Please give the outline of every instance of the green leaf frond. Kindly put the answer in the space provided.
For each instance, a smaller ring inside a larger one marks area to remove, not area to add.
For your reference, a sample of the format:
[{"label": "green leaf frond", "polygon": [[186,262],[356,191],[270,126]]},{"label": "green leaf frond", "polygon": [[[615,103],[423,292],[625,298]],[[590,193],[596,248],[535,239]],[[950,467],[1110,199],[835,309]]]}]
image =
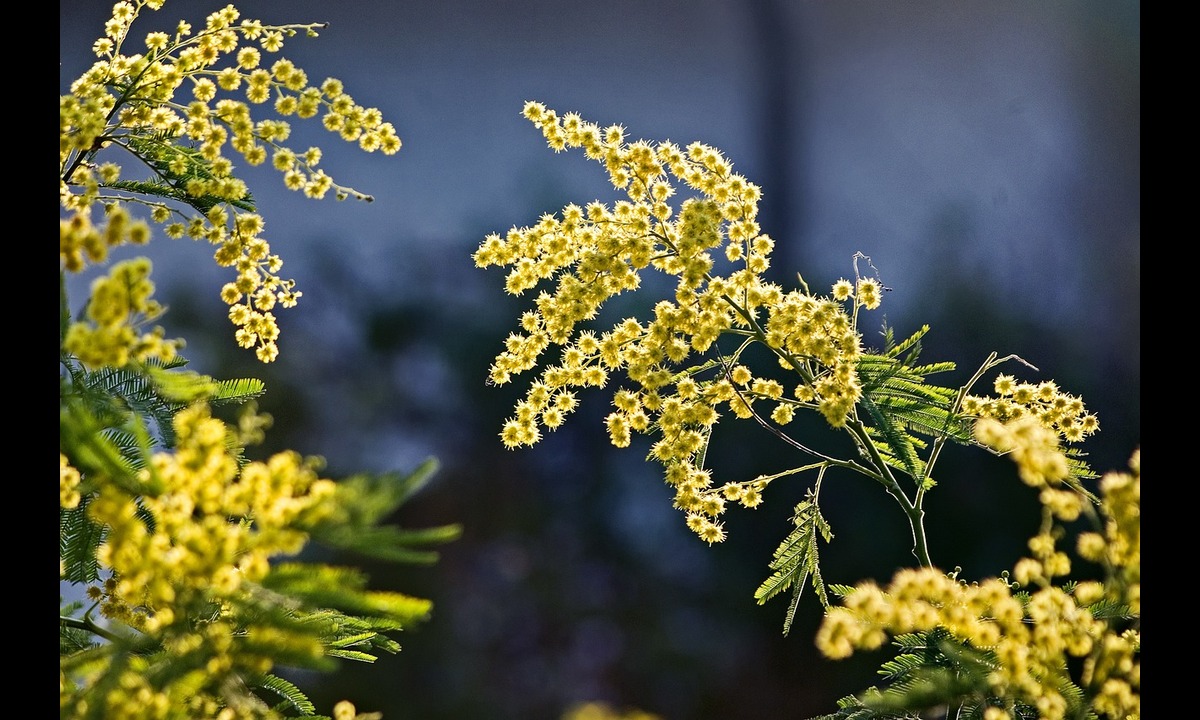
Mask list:
[{"label": "green leaf frond", "polygon": [[394,472],[378,475],[360,474],[338,482],[335,513],[323,519],[310,530],[313,539],[324,545],[378,559],[419,564],[435,563],[440,556],[428,546],[451,542],[461,536],[462,526],[453,524],[421,529],[407,529],[392,525],[379,525],[428,484],[439,464],[433,458],[424,461],[414,470],[406,475]]},{"label": "green leaf frond", "polygon": [[365,526],[374,525],[387,517],[429,484],[439,466],[438,460],[429,457],[407,474],[392,472],[380,474],[358,474],[339,481],[337,489],[338,505],[346,508],[343,515],[339,516],[335,522]]},{"label": "green leaf frond", "polygon": [[784,636],[790,631],[803,589],[810,581],[823,606],[829,607],[827,592],[819,567],[818,538],[828,543],[833,536],[828,524],[820,513],[815,494],[811,488],[807,492],[807,498],[796,506],[793,518],[794,528],[775,550],[773,559],[768,566],[774,572],[755,590],[754,599],[761,605],[786,590],[792,588],[792,596],[783,626]]},{"label": "green leaf frond", "polygon": [[105,534],[104,527],[93,522],[87,515],[87,509],[92,497],[85,494],[77,507],[69,509],[60,508],[60,556],[63,574],[61,579],[72,583],[90,583],[97,580],[99,567],[96,558],[96,550],[104,540]]},{"label": "green leaf frond", "polygon": [[327,649],[326,654],[330,657],[351,660],[362,662],[372,663],[379,658],[378,656],[359,651],[339,649]]},{"label": "green leaf frond", "polygon": [[123,405],[137,415],[150,419],[157,428],[164,445],[174,446],[174,433],[172,422],[174,415],[183,405],[170,399],[159,391],[150,368],[156,366],[148,364],[144,367],[129,366],[125,368],[104,368],[89,374],[89,389],[104,393],[116,404]]},{"label": "green leaf frond", "polygon": [[425,619],[431,608],[431,601],[395,592],[365,590],[366,576],[358,569],[305,563],[284,563],[273,567],[261,584],[268,589],[299,601],[306,607],[334,609],[349,614],[398,623],[393,629],[409,626]]},{"label": "green leaf frond", "polygon": [[325,608],[309,614],[308,622],[323,623],[327,629],[322,636],[322,641],[328,648],[335,649],[365,648],[385,651],[392,654],[400,650],[399,644],[385,633],[404,630],[405,624],[391,618],[353,616]]},{"label": "green leaf frond", "polygon": [[[196,401],[217,404],[244,403],[263,394],[265,386],[261,380],[251,378],[219,381],[194,372],[181,370],[188,360],[178,357],[168,362],[153,360],[117,368],[105,367],[90,371],[68,360],[64,364],[68,376],[60,379],[61,415],[60,449],[67,454],[73,465],[87,476],[107,478],[134,494],[153,493],[154,478],[147,482],[137,477],[155,447],[169,448],[175,445],[174,415]],[[236,440],[231,434],[228,445],[240,457],[242,449],[234,447]]]},{"label": "green leaf frond", "polygon": [[855,586],[839,583],[832,583],[827,586],[828,592],[838,597],[843,599],[856,590]]},{"label": "green leaf frond", "polygon": [[1106,599],[1102,599],[1086,607],[1097,620],[1132,620],[1137,617],[1132,611],[1128,604],[1116,602]]},{"label": "green leaf frond", "polygon": [[240,655],[270,657],[274,665],[324,672],[335,670],[338,664],[334,658],[328,657],[318,639],[301,628],[290,628],[278,622],[283,614],[275,614],[267,622],[258,622],[242,626],[233,650]]},{"label": "green leaf frond", "polygon": [[[204,214],[218,204],[227,203],[241,210],[253,212],[256,206],[249,191],[241,198],[230,198],[207,194],[197,196],[188,191],[188,184],[194,180],[214,180],[210,162],[202,156],[197,148],[179,144],[177,139],[151,134],[129,136],[123,143],[127,150],[142,160],[157,175],[155,179],[144,181],[121,180],[108,186],[119,190],[183,203]],[[183,172],[176,172],[172,166],[184,167]]]},{"label": "green leaf frond", "polygon": [[446,543],[457,539],[461,534],[461,526],[456,524],[415,530],[408,530],[392,526],[375,527],[358,530],[346,527],[328,527],[314,538],[323,544],[377,559],[413,564],[428,565],[436,563],[440,556],[438,552],[418,548],[425,545]]},{"label": "green leaf frond", "polygon": [[130,364],[121,368],[105,367],[92,371],[72,367],[71,383],[60,392],[84,401],[101,424],[116,430],[123,429],[132,413],[152,420],[163,446],[174,446],[172,419],[178,411],[195,402],[209,402],[215,404],[244,403],[263,394],[265,387],[261,380],[250,378],[218,381],[206,375],[178,369],[187,364],[187,359],[178,358],[168,363],[152,360],[139,364]]},{"label": "green leaf frond", "polygon": [[865,392],[859,403],[865,408],[873,424],[866,426],[868,435],[883,459],[889,466],[907,473],[920,487],[925,481],[925,464],[917,454],[918,439],[905,431],[899,418],[883,409]]},{"label": "green leaf frond", "polygon": [[1095,480],[1100,477],[1083,458],[1088,455],[1079,448],[1069,446],[1061,448],[1067,462],[1068,476],[1063,482],[1097,506],[1101,503],[1100,498],[1093,492],[1089,490],[1083,485],[1083,481]]},{"label": "green leaf frond", "polygon": [[914,364],[921,351],[920,339],[930,330],[927,324],[904,341],[897,344],[892,340],[890,327],[885,332],[886,344],[880,354],[864,353],[859,359],[857,368],[864,393],[879,397],[891,397],[914,404],[927,403],[946,404],[955,397],[957,391],[950,388],[927,384],[925,379],[930,375],[956,370],[953,362],[942,362],[920,365]]},{"label": "green leaf frond", "polygon": [[[294,593],[287,588],[277,591],[259,588],[251,601],[242,599],[226,606],[226,616],[242,629],[238,635],[242,650],[271,657],[275,664],[297,668],[327,671],[334,669],[339,658],[373,662],[378,656],[374,651],[399,652],[399,644],[385,634],[403,629],[404,624],[394,618],[357,617],[328,607],[309,608],[314,600],[305,593]],[[356,590],[344,590],[341,595],[348,598],[362,592]],[[323,572],[320,566],[308,566],[314,574]]]},{"label": "green leaf frond", "polygon": [[143,465],[150,444],[149,435],[138,416],[124,416],[120,421],[124,432],[115,432],[114,417],[110,409],[90,402],[88,398],[75,395],[63,397],[60,406],[60,450],[83,475],[86,492],[95,478],[103,478],[136,495],[153,492],[153,481],[148,483],[138,476],[138,471]]},{"label": "green leaf frond", "polygon": [[255,684],[256,687],[269,692],[281,698],[282,702],[274,707],[275,711],[285,716],[290,716],[294,713],[298,713],[302,717],[311,717],[315,712],[315,706],[303,692],[291,682],[275,675],[266,675],[258,680]]},{"label": "green leaf frond", "polygon": [[[280,562],[272,565],[270,571],[262,581],[263,587],[285,596],[303,598],[311,593],[325,592],[331,588],[351,593],[360,591],[366,586],[367,577],[360,569],[349,567],[340,567],[302,562]],[[324,606],[324,603],[308,603],[312,607]]]},{"label": "green leaf frond", "polygon": [[[877,711],[863,705],[859,698],[855,696],[847,696],[838,700],[838,712],[811,717],[807,720],[923,720],[920,714],[904,712]],[[870,693],[875,689],[872,688],[865,692]]]},{"label": "green leaf frond", "polygon": [[[296,609],[294,605],[296,598],[277,595],[283,603],[269,607],[265,605],[247,606],[243,625],[255,630],[256,642],[262,643],[264,637],[278,646],[269,650],[282,664],[319,670],[331,670],[337,659],[350,659],[363,662],[375,662],[380,651],[394,654],[400,651],[400,644],[386,634],[402,630],[404,625],[395,619],[360,617],[327,608],[311,610]],[[280,657],[281,652],[291,654],[288,658]]]},{"label": "green leaf frond", "polygon": [[232,403],[243,404],[262,395],[265,391],[265,385],[261,380],[254,378],[239,378],[241,379],[223,380],[217,381],[212,395],[208,400],[215,405]]},{"label": "green leaf frond", "polygon": [[64,620],[69,618],[73,621],[83,606],[82,602],[74,601],[64,604],[60,595],[60,657],[67,656],[96,647],[99,644],[95,635],[87,627],[80,627],[78,623]]},{"label": "green leaf frond", "polygon": [[879,354],[863,354],[856,365],[863,392],[860,403],[870,420],[867,431],[884,461],[890,466],[906,473],[920,486],[927,487],[926,466],[916,453],[927,445],[918,435],[938,439],[948,438],[964,444],[970,442],[970,424],[951,411],[958,390],[926,383],[929,375],[955,370],[955,364],[947,362],[918,365],[914,364],[921,350],[920,340],[930,329],[925,326],[902,342],[896,343],[890,327],[884,329],[885,347]]}]

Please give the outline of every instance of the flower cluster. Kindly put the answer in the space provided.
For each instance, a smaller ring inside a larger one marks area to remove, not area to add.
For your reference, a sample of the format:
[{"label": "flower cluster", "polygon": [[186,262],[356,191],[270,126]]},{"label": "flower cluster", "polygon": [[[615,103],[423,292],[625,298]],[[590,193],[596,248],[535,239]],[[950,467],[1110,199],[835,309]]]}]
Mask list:
[{"label": "flower cluster", "polygon": [[[1127,608],[1130,616],[1140,619],[1140,455],[1137,451],[1130,462],[1131,473],[1109,473],[1101,480],[1102,531],[1080,534],[1076,548],[1080,557],[1103,565],[1105,581],[1090,580],[1057,587],[1050,582],[1072,570],[1066,554],[1054,549],[1062,530],[1047,523],[1028,543],[1033,557],[1019,559],[1013,571],[1014,585],[997,577],[969,585],[933,568],[899,570],[885,589],[872,582],[861,583],[845,596],[843,604],[829,609],[816,637],[817,647],[829,658],[845,658],[857,650],[877,649],[890,637],[942,628],[960,642],[991,654],[994,666],[988,677],[991,694],[1033,705],[1048,720],[1067,717],[1074,699],[1062,691],[1070,667],[1082,667],[1078,680],[1095,714],[1115,720],[1140,716],[1140,629],[1106,621],[1089,609],[1099,603]],[[1074,521],[1091,508],[1075,492],[1056,488],[1068,475],[1064,463],[1047,462],[1046,455],[1058,452],[1056,434],[1028,416],[1003,424],[983,421],[975,428],[979,441],[1010,452],[1025,478],[1037,478],[1048,519]],[[985,713],[987,720],[1011,717],[996,706]],[[1023,598],[1014,591],[1022,585],[1038,588]]]},{"label": "flower cluster", "polygon": [[[267,65],[263,54],[279,53],[285,39],[302,32],[315,37],[318,25],[264,26],[260,21],[241,19],[232,4],[209,15],[199,31],[182,21],[172,34],[154,31],[144,38],[145,52],[125,54],[130,28],[143,9],[159,10],[163,0],[118,1],[102,36],[92,48],[99,59],[71,85],[70,94],[60,97],[60,203],[67,216],[60,221],[60,264],[71,273],[105,260],[110,248],[127,242],[141,245],[151,237],[146,221],[131,221],[123,206],[141,203],[168,237],[202,239],[214,245],[217,265],[234,268],[238,276],[221,290],[241,346],[255,349],[260,361],[269,362],[277,356],[278,327],[272,308],[294,306],[301,294],[291,281],[277,275],[283,263],[261,236],[264,222],[255,211],[246,184],[234,175],[230,149],[254,167],[270,160],[289,188],[320,199],[332,191],[338,199],[371,197],[337,183],[319,166],[322,151],[314,146],[300,152],[286,145],[292,129],[287,118],[321,118],[324,127],[367,152],[396,153],[402,145],[391,123],[385,122],[379,109],[359,106],[335,77],[313,85],[304,70],[282,57]],[[125,150],[150,172],[148,177],[127,174],[116,162],[97,162],[96,155],[108,148]],[[276,118],[255,120],[250,107],[272,101]],[[104,203],[106,223],[98,228],[91,221],[91,207]]]},{"label": "flower cluster", "polygon": [[962,411],[966,415],[992,419],[1003,423],[1025,417],[1032,417],[1041,425],[1053,431],[1066,442],[1079,442],[1099,430],[1099,423],[1096,415],[1087,411],[1082,399],[1061,391],[1053,380],[1037,383],[1019,382],[1012,375],[1000,374],[993,384],[998,397],[987,397],[968,395],[963,398]]},{"label": "flower cluster", "polygon": [[1095,531],[1081,534],[1077,543],[1077,551],[1081,558],[1100,564],[1110,574],[1111,600],[1128,603],[1133,613],[1140,615],[1140,450],[1131,459],[1128,472],[1108,472],[1100,481],[1103,526]]},{"label": "flower cluster", "polygon": [[81,495],[79,489],[81,481],[81,473],[71,465],[67,456],[60,452],[60,507],[64,509],[72,509],[78,506],[81,500]]},{"label": "flower cluster", "polygon": [[[369,589],[358,569],[279,560],[300,553],[311,537],[340,548],[363,541],[354,528],[372,527],[403,499],[383,487],[392,476],[359,478],[345,486],[318,477],[321,461],[284,450],[263,461],[247,461],[242,448],[262,441],[271,418],[256,413],[252,400],[263,388],[255,379],[221,381],[180,369],[182,340],[166,340],[162,327],[145,328],[162,315],[145,257],[118,262],[101,275],[117,249],[149,243],[154,225],[167,237],[203,240],[214,246],[216,263],[237,273],[220,291],[239,342],[266,363],[276,358],[279,330],[273,310],[295,305],[301,294],[279,274],[282,262],[262,236],[264,224],[245,183],[233,173],[235,156],[253,167],[270,161],[287,187],[313,198],[372,198],[335,182],[320,168],[321,150],[289,148],[290,118],[311,119],[367,152],[396,153],[401,141],[377,109],[359,106],[335,78],[316,83],[286,58],[268,58],[299,32],[314,36],[320,24],[267,26],[245,18],[231,5],[209,15],[201,29],[181,21],[171,33],[153,32],[135,49],[130,27],[143,11],[161,9],[164,0],[121,0],[92,49],[97,59],[60,98],[60,285],[63,316],[68,312],[67,274],[92,271],[96,276],[77,318],[62,321],[60,356],[60,579],[85,587],[86,599],[60,599],[60,717],[81,718],[265,720],[314,711],[304,692],[270,672],[275,665],[329,670],[335,656],[371,662],[375,652],[400,649],[388,635],[428,616],[429,600]],[[235,425],[212,416],[208,403],[246,403]],[[430,535],[388,536],[383,554],[430,542]],[[333,708],[337,720],[379,720],[344,701]],[[271,103],[275,117],[262,120],[260,105]],[[457,532],[448,527],[437,529],[438,543]]]},{"label": "flower cluster", "polygon": [[[315,461],[290,452],[279,453],[264,462],[239,463],[228,447],[229,428],[201,403],[178,413],[173,420],[178,443],[174,451],[156,453],[138,478],[147,491],[136,498],[112,483],[101,484],[87,514],[108,531],[97,552],[97,562],[110,576],[106,583],[90,587],[87,595],[98,604],[101,615],[134,628],[161,643],[172,656],[202,658],[201,666],[210,679],[246,672],[256,676],[269,671],[274,644],[284,641],[273,628],[258,628],[237,616],[238,596],[267,575],[270,558],[298,553],[308,539],[306,529],[328,512],[335,483],[318,478]],[[186,708],[195,717],[214,717],[220,706],[215,699],[196,693],[186,680],[153,690],[140,669],[131,666],[119,682],[125,691],[106,694],[103,699],[114,704],[99,714],[109,717],[170,717]],[[289,647],[320,659],[325,649],[312,638],[308,647]],[[160,706],[161,713],[146,710]]]},{"label": "flower cluster", "polygon": [[[1104,635],[1105,626],[1066,592],[1057,588],[1045,588],[1033,594],[1025,604],[1015,597],[1005,580],[994,578],[975,584],[962,583],[934,568],[900,570],[885,589],[870,582],[862,583],[844,598],[844,604],[829,610],[818,631],[815,642],[826,657],[845,658],[856,649],[871,650],[879,647],[891,636],[943,628],[960,641],[995,654],[996,668],[988,679],[994,695],[1018,699],[1036,705],[1040,717],[1052,720],[1064,718],[1069,705],[1055,687],[1068,657],[1085,657],[1091,653],[1096,639]],[[1008,713],[992,713],[998,718],[1008,718]]]},{"label": "flower cluster", "polygon": [[63,340],[63,348],[77,357],[82,364],[91,368],[105,366],[122,367],[130,360],[144,361],[153,358],[166,362],[174,358],[183,341],[165,339],[163,327],[157,326],[139,336],[137,328],[161,315],[164,309],[152,297],[154,285],[150,280],[151,262],[144,257],[115,264],[108,275],[97,278],[92,284],[90,301],[86,309],[86,320],[71,323]]},{"label": "flower cluster", "polygon": [[618,709],[607,703],[599,702],[585,702],[569,707],[559,720],[661,720],[660,716],[636,708],[626,709]]},{"label": "flower cluster", "polygon": [[[174,452],[157,452],[139,477],[146,486],[163,490],[140,497],[140,503],[155,519],[152,531],[136,516],[133,499],[110,486],[89,509],[95,520],[112,528],[97,555],[102,565],[114,569],[121,579],[102,608],[148,608],[153,614],[144,618],[122,617],[125,622],[140,627],[163,624],[162,614],[183,594],[224,597],[234,594],[242,581],[255,582],[265,576],[270,556],[296,554],[308,538],[301,527],[316,520],[334,489],[334,482],[317,478],[315,460],[305,460],[291,450],[277,454],[265,462],[250,462],[241,467],[227,445],[228,427],[201,404],[177,413],[173,422],[178,442]],[[247,522],[230,522],[230,518],[247,518]]]},{"label": "flower cluster", "polygon": [[341,700],[336,703],[333,708],[333,720],[381,720],[383,713],[375,712],[358,712],[354,704],[347,700]]},{"label": "flower cluster", "polygon": [[[544,214],[535,225],[487,235],[473,256],[478,267],[507,266],[506,291],[519,296],[544,282],[554,287],[540,292],[490,367],[490,382],[501,385],[536,366],[552,345],[559,348],[558,360],[543,368],[500,431],[506,447],[533,445],[577,407],[576,388],[607,386],[613,373],[623,370],[633,386],[616,390],[606,424],[612,444],[626,448],[635,433],[657,434],[649,454],[664,467],[665,480],[676,489],[675,505],[687,513],[689,526],[710,543],[725,537],[715,520],[729,500],[754,508],[761,500],[762,481],[714,485],[703,465],[703,451],[722,411],[740,418],[756,417],[755,403],[773,403],[770,418],[779,425],[789,424],[797,407],[817,408],[835,428],[845,422],[861,394],[855,366],[862,342],[854,324],[858,308],[877,308],[883,286],[869,277],[835,284],[832,299],[788,291],[764,279],[774,242],[757,224],[760,189],[736,172],[718,150],[698,142],[682,147],[670,142],[627,141],[622,126],[600,127],[571,112],[561,116],[537,102],[528,102],[523,111],[555,151],[579,147],[587,157],[603,164],[614,187],[627,196],[613,204],[566,205],[559,215]],[[648,267],[674,278],[673,296],[656,302],[649,319],[624,318],[600,333],[587,326],[613,296],[640,288]],[[790,395],[778,379],[757,375],[737,360],[747,341],[763,343],[800,380]],[[714,345],[723,334],[741,337],[742,347],[725,356]],[[679,186],[692,195],[673,203]]]}]

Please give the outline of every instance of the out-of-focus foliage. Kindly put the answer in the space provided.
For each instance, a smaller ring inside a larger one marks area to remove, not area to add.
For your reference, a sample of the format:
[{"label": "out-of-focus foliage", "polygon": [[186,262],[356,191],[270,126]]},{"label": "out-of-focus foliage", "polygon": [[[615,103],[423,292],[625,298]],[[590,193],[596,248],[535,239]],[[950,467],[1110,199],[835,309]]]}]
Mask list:
[{"label": "out-of-focus foliage", "polygon": [[[155,224],[169,237],[189,236],[216,244],[216,263],[235,268],[238,277],[221,291],[241,344],[267,363],[277,356],[274,305],[294,305],[300,293],[275,274],[283,263],[259,236],[262,225],[252,197],[223,153],[230,146],[252,165],[271,157],[287,183],[317,199],[333,188],[340,197],[367,197],[333,183],[318,167],[318,148],[298,155],[283,145],[290,130],[283,119],[254,120],[249,107],[274,98],[276,113],[310,118],[323,109],[325,126],[369,151],[395,152],[400,142],[377,111],[356,106],[335,79],[310,88],[303,71],[281,58],[265,70],[259,60],[299,31],[315,34],[316,25],[272,26],[240,18],[233,5],[211,15],[197,33],[181,22],[172,33],[150,32],[143,52],[134,52],[128,30],[143,11],[160,9],[162,1],[119,2],[94,50],[98,59],[60,99],[60,578],[78,598],[60,602],[60,718],[230,718],[322,717],[303,689],[278,673],[280,669],[333,670],[339,658],[368,662],[400,650],[395,635],[429,617],[430,600],[371,586],[361,568],[306,560],[300,556],[310,542],[387,561],[428,564],[438,559],[432,547],[458,537],[457,525],[413,530],[392,525],[392,515],[433,476],[437,463],[430,459],[409,473],[362,474],[338,483],[321,476],[323,460],[283,450],[256,461],[248,449],[261,443],[272,419],[255,410],[265,385],[257,379],[218,380],[186,369],[181,340],[167,340],[161,327],[145,328],[166,310],[155,299],[149,259],[119,261],[94,281],[78,312],[73,311],[65,277],[106,265],[111,247],[149,242]],[[332,708],[336,720],[368,719],[346,700]],[[127,174],[114,160],[123,156],[139,170]]]}]

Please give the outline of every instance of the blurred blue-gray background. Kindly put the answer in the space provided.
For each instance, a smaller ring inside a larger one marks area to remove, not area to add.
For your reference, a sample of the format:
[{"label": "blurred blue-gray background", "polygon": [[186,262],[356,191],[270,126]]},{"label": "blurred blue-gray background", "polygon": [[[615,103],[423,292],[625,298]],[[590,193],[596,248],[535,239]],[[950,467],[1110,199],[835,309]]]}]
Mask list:
[{"label": "blurred blue-gray background", "polygon": [[[435,482],[396,519],[409,526],[462,522],[466,533],[430,568],[367,566],[376,585],[433,598],[432,621],[402,638],[401,654],[313,679],[320,707],[346,696],[389,720],[551,718],[583,699],[643,708],[669,719],[802,718],[833,710],[837,698],[873,683],[882,652],[836,663],[819,658],[811,642],[821,609],[808,595],[789,637],[780,635],[786,599],[759,606],[751,598],[806,482],[775,489],[758,511],[730,510],[727,542],[709,549],[686,530],[654,465],[606,445],[604,393],[582,394],[583,407],[565,427],[531,450],[504,451],[496,435],[521,387],[486,387],[487,367],[525,304],[504,294],[502,272],[475,269],[469,256],[486,234],[532,223],[568,203],[616,199],[601,169],[578,154],[554,154],[519,112],[527,99],[602,124],[621,123],[633,138],[714,144],[765,191],[760,222],[777,241],[773,272],[785,284],[799,273],[817,292],[851,272],[855,252],[867,254],[891,290],[880,313],[903,336],[929,323],[923,359],[958,362],[957,385],[992,351],[1018,354],[1042,370],[1009,369],[1028,379],[1053,378],[1099,414],[1102,429],[1085,447],[1096,470],[1120,469],[1140,439],[1140,3],[1120,0],[1038,2],[699,0],[574,3],[547,0],[407,2],[243,0],[242,15],[269,23],[329,22],[318,39],[293,38],[282,51],[316,80],[334,75],[360,104],[381,109],[405,142],[397,156],[366,155],[311,123],[293,122],[292,147],[322,146],[333,179],[375,196],[375,203],[313,201],[288,191],[270,168],[242,168],[266,222],[266,236],[305,295],[297,308],[281,312],[281,357],[267,367],[235,347],[217,293],[229,276],[212,262],[208,246],[159,238],[149,246],[170,337],[185,336],[194,369],[221,377],[253,375],[268,382],[261,406],[276,418],[263,453],[286,447],[328,458],[330,476],[410,468],[429,455],[442,461]],[[936,562],[974,579],[1009,569],[1037,524],[1036,500],[1006,462],[964,450],[947,453],[927,521]],[[836,537],[822,558],[827,581],[851,583],[911,564],[901,512],[862,479],[840,475],[823,487],[822,501]],[[60,93],[88,66],[112,3],[60,0]],[[723,462],[746,476],[790,462],[788,449],[753,428],[730,427]],[[135,24],[133,38],[189,20],[195,27],[224,2],[170,0]]]}]

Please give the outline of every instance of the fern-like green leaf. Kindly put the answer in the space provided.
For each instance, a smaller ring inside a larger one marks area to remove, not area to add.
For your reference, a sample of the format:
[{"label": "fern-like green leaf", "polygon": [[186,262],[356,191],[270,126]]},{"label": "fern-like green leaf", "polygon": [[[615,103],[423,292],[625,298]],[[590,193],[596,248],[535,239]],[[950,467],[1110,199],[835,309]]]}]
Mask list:
[{"label": "fern-like green leaf", "polygon": [[813,490],[809,489],[805,500],[797,504],[793,518],[794,527],[777,548],[768,566],[773,572],[760,585],[753,596],[760,605],[786,590],[792,589],[792,595],[782,628],[785,635],[789,632],[804,588],[811,583],[823,606],[829,605],[826,589],[819,567],[818,539],[823,539],[827,544],[833,537],[830,527],[820,513]]},{"label": "fern-like green leaf", "polygon": [[[188,189],[189,183],[195,179],[210,180],[214,177],[211,171],[211,163],[204,159],[197,148],[178,144],[171,138],[146,134],[129,137],[126,143],[130,151],[145,161],[157,174],[159,179],[148,181],[119,180],[109,186],[127,191],[184,203],[205,214],[217,204],[227,203],[247,212],[253,212],[256,207],[249,191],[241,198],[219,197],[211,194],[193,195]],[[184,172],[176,171],[181,166]]]},{"label": "fern-like green leaf", "polygon": [[373,632],[362,632],[340,638],[328,644],[334,648],[346,648],[368,642],[377,634]]},{"label": "fern-like green leaf", "polygon": [[409,596],[401,593],[363,590],[367,578],[358,569],[305,563],[285,563],[274,567],[263,581],[264,587],[302,602],[309,608],[332,608],[349,614],[391,619],[406,627],[427,617],[432,605],[429,600]]},{"label": "fern-like green leaf", "polygon": [[885,328],[885,349],[879,354],[866,353],[858,360],[857,369],[864,392],[860,401],[869,419],[868,434],[886,463],[910,476],[916,484],[927,489],[933,484],[926,476],[926,467],[916,452],[927,445],[919,436],[941,439],[946,438],[962,443],[970,442],[970,425],[951,411],[957,390],[925,382],[929,375],[954,370],[955,364],[947,362],[915,365],[921,349],[920,339],[928,332],[928,325],[900,343],[896,343],[890,328]]},{"label": "fern-like green leaf", "polygon": [[797,580],[797,571],[802,565],[803,554],[805,550],[805,535],[801,528],[797,527],[790,532],[775,551],[773,561],[767,566],[775,571],[761,583],[754,596],[759,605],[763,604],[778,594],[788,589]]},{"label": "fern-like green leaf", "polygon": [[293,710],[304,717],[312,716],[315,712],[315,707],[306,695],[294,684],[276,675],[266,675],[257,682],[256,686],[262,689],[273,693],[281,698],[284,704],[283,706],[276,706],[276,710],[285,716],[289,714],[283,711],[288,710]]},{"label": "fern-like green leaf", "polygon": [[[816,716],[807,720],[922,720],[921,716],[913,713],[900,713],[888,711],[877,711],[864,705],[859,697],[853,696],[846,696],[838,700],[838,712]],[[877,691],[873,688],[869,688],[863,695],[868,696]]]},{"label": "fern-like green leaf", "polygon": [[408,563],[427,564],[435,562],[439,555],[428,546],[453,541],[461,535],[461,526],[453,524],[421,529],[406,529],[393,525],[378,525],[429,482],[438,467],[436,459],[426,459],[409,474],[389,473],[378,475],[357,475],[337,483],[338,512],[323,519],[309,530],[314,540],[329,547],[354,552],[368,557]]},{"label": "fern-like green leaf", "polygon": [[[63,397],[60,406],[60,451],[67,455],[72,465],[84,475],[85,480],[91,474],[107,478],[134,495],[155,494],[152,481],[148,483],[139,478],[137,470],[141,463],[133,461],[122,448],[109,439],[103,417],[93,412],[93,408],[82,396]],[[145,432],[137,416],[128,419],[126,427],[135,437],[135,444],[144,443]]]},{"label": "fern-like green leaf", "polygon": [[396,562],[428,565],[438,561],[439,552],[419,548],[426,545],[447,543],[461,536],[462,528],[458,525],[447,525],[417,530],[408,530],[393,526],[365,528],[327,525],[314,535],[314,539],[324,545],[357,553],[364,556]]},{"label": "fern-like green leaf", "polygon": [[890,660],[883,663],[878,673],[887,679],[895,679],[908,675],[918,668],[925,662],[924,658],[916,654],[901,654]]},{"label": "fern-like green leaf", "polygon": [[218,390],[218,383],[210,377],[193,371],[167,370],[155,365],[149,364],[143,368],[149,383],[145,390],[148,399],[166,407],[187,405],[195,402],[212,398]]},{"label": "fern-like green leaf", "polygon": [[213,394],[209,400],[214,404],[236,403],[242,404],[260,396],[265,392],[265,385],[261,380],[254,378],[243,378],[239,379],[218,381]]},{"label": "fern-like green leaf", "polygon": [[326,649],[326,654],[330,657],[352,660],[361,662],[374,663],[378,658],[378,656],[359,651],[339,649],[331,649]]},{"label": "fern-like green leaf", "polygon": [[1096,619],[1103,620],[1124,620],[1131,619],[1135,617],[1128,604],[1115,602],[1107,599],[1103,599],[1086,607]]},{"label": "fern-like green leaf", "polygon": [[338,483],[337,491],[339,499],[338,505],[348,508],[347,514],[336,517],[333,524],[347,524],[358,527],[367,527],[378,523],[427,485],[439,467],[436,458],[428,458],[406,475],[394,472],[375,475],[361,474],[344,479]]},{"label": "fern-like green leaf", "polygon": [[856,586],[838,583],[834,583],[827,586],[827,590],[840,598],[844,598],[856,590]]},{"label": "fern-like green leaf", "polygon": [[94,523],[87,515],[87,509],[92,496],[83,496],[78,507],[70,509],[60,508],[60,557],[63,569],[62,579],[75,583],[91,583],[98,579],[98,563],[96,559],[96,550],[103,541],[105,534],[103,527]]},{"label": "fern-like green leaf", "polygon": [[880,436],[889,457],[919,485],[924,481],[924,464],[917,455],[911,436],[907,434],[899,423],[895,422],[895,417],[885,412],[884,408],[876,404],[871,396],[865,393],[859,402],[867,411],[873,423],[874,436]]}]

